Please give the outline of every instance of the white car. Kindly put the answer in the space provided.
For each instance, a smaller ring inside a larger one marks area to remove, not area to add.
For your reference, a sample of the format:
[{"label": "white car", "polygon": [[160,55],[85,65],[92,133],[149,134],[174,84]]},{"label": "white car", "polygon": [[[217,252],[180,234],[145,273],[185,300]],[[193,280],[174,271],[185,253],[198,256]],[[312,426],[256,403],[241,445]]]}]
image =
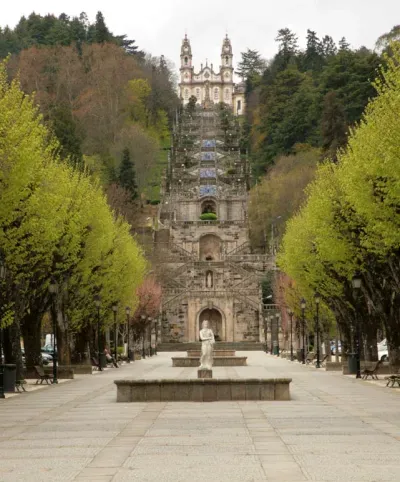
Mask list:
[{"label": "white car", "polygon": [[378,352],[378,358],[379,360],[383,359],[383,361],[387,361],[388,359],[388,353],[387,340],[385,339],[383,340],[377,344]]}]

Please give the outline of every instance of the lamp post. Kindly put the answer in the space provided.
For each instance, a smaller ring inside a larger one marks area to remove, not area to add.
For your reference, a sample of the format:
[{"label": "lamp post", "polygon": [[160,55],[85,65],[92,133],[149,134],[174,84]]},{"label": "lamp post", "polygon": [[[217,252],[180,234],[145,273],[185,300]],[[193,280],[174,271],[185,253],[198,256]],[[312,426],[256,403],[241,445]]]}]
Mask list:
[{"label": "lamp post", "polygon": [[268,317],[265,317],[264,320],[264,326],[265,344],[265,351],[267,354],[268,350]]},{"label": "lamp post", "polygon": [[[130,346],[129,348],[130,340],[130,307],[127,306],[125,309],[127,326],[127,362],[130,363],[131,361]],[[134,358],[133,356],[133,360],[134,362]]]},{"label": "lamp post", "polygon": [[141,315],[142,325],[143,323],[142,340],[142,358],[144,359],[146,358],[145,347],[145,334],[146,330],[145,321],[146,317],[143,315]]},{"label": "lamp post", "polygon": [[114,318],[114,355],[115,361],[116,363],[118,359],[117,348],[117,342],[118,344],[117,337],[117,317],[118,305],[115,303],[112,307],[113,314]]},{"label": "lamp post", "polygon": [[290,320],[290,345],[291,361],[293,361],[293,311],[289,309],[288,313]]},{"label": "lamp post", "polygon": [[273,352],[273,343],[272,326],[272,316],[268,316],[267,319],[268,320],[267,324],[267,328],[268,330],[268,324],[270,328],[270,353],[272,356]]},{"label": "lamp post", "polygon": [[305,314],[306,302],[304,298],[303,297],[301,301],[302,319],[302,344],[303,348],[302,353],[302,364],[305,364]]},{"label": "lamp post", "polygon": [[152,339],[152,318],[150,317],[148,317],[147,329],[148,331],[149,350],[150,357],[151,356],[153,356]]},{"label": "lamp post", "polygon": [[158,319],[156,318],[154,322],[155,330],[155,347],[154,352],[155,350],[155,355],[157,355],[157,350],[158,336],[158,332],[157,334],[158,328]]},{"label": "lamp post", "polygon": [[358,298],[362,283],[362,280],[359,274],[355,274],[352,279],[352,283],[355,294],[356,306],[355,314],[356,328],[356,370],[357,368],[356,374],[356,378],[361,378],[361,364],[360,355],[361,347],[360,324],[359,317],[357,312],[358,304]]},{"label": "lamp post", "polygon": [[99,370],[101,371],[103,370],[101,358],[101,350],[100,329],[100,311],[101,299],[100,295],[96,295],[94,298],[94,302],[97,309],[97,340],[98,356]]},{"label": "lamp post", "polygon": [[316,324],[317,344],[317,355],[316,368],[320,368],[320,339],[319,318],[319,311],[320,297],[319,293],[315,293],[314,298],[316,306]]},{"label": "lamp post", "polygon": [[[4,387],[4,375],[3,352],[3,330],[1,326],[0,327],[0,399],[4,399],[5,398]],[[5,257],[2,251],[0,251],[0,277],[1,281],[4,281],[6,277],[6,270]]]},{"label": "lamp post", "polygon": [[49,291],[51,295],[52,310],[53,340],[53,379],[52,384],[58,384],[57,357],[57,341],[56,343],[57,337],[57,322],[56,305],[55,301],[56,295],[58,291],[58,286],[55,280],[53,278],[49,285]]},{"label": "lamp post", "polygon": [[280,314],[278,313],[277,312],[275,316],[276,322],[276,342],[275,340],[276,346],[276,354],[279,358],[280,354],[279,339],[279,326]]}]

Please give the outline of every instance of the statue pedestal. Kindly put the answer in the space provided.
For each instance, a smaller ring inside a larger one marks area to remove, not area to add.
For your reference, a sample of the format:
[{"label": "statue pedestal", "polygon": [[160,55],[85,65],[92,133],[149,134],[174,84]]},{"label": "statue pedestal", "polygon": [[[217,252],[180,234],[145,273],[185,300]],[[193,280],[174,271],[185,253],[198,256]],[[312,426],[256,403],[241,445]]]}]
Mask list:
[{"label": "statue pedestal", "polygon": [[212,370],[206,369],[199,369],[198,372],[198,378],[212,378]]}]

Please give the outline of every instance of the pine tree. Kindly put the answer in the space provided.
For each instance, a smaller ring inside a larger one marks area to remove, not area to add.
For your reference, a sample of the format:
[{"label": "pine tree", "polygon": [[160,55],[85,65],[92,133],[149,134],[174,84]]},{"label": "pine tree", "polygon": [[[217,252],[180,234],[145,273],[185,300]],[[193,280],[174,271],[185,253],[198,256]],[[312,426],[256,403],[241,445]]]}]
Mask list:
[{"label": "pine tree", "polygon": [[304,60],[304,66],[305,70],[310,70],[314,71],[322,69],[323,60],[322,55],[322,47],[320,39],[317,37],[316,32],[308,29],[307,32],[307,45]]},{"label": "pine tree", "polygon": [[337,96],[336,92],[332,91],[327,93],[324,99],[324,103],[321,121],[321,126],[322,146],[327,155],[331,157],[335,162],[337,158],[337,149],[341,147],[345,144],[347,137],[347,129],[345,111],[342,104]]},{"label": "pine tree", "polygon": [[326,59],[327,58],[337,54],[337,48],[335,43],[332,37],[327,35],[326,34],[322,40],[322,44],[321,46],[323,55]]},{"label": "pine tree", "polygon": [[110,41],[112,36],[105,23],[105,20],[103,14],[99,11],[96,15],[96,19],[94,27],[95,27],[95,42],[98,43],[102,43]]},{"label": "pine tree", "polygon": [[339,42],[339,51],[350,51],[350,45],[347,41],[345,37],[342,37],[340,41]]},{"label": "pine tree", "polygon": [[122,159],[119,172],[119,184],[127,190],[131,195],[131,199],[133,200],[137,199],[138,195],[138,187],[136,181],[136,176],[134,164],[131,158],[129,148],[124,148],[122,155]]},{"label": "pine tree", "polygon": [[265,68],[265,63],[257,50],[246,49],[247,51],[241,53],[242,58],[237,67],[236,73],[243,79],[241,80],[253,79],[260,76],[263,72]]}]

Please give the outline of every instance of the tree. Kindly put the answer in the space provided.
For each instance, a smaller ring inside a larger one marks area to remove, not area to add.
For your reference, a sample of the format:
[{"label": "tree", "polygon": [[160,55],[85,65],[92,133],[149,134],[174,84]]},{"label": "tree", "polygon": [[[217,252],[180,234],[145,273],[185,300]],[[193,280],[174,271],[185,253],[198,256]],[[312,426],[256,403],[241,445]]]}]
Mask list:
[{"label": "tree", "polygon": [[119,182],[121,186],[127,190],[130,194],[132,200],[137,199],[138,195],[135,170],[134,165],[131,159],[129,149],[125,148],[123,151],[119,174]]},{"label": "tree", "polygon": [[345,37],[342,37],[339,42],[339,52],[348,51],[350,51],[350,45],[347,41]]},{"label": "tree", "polygon": [[323,51],[323,47],[320,40],[317,36],[315,31],[308,30],[307,31],[307,45],[304,57],[303,65],[305,70],[319,71],[322,67],[323,63],[323,56],[322,58]]},{"label": "tree", "polygon": [[332,37],[331,36],[325,35],[322,40],[321,50],[324,57],[326,59],[337,54],[337,48],[335,43]]},{"label": "tree", "polygon": [[241,77],[243,81],[251,80],[253,82],[260,78],[265,68],[265,61],[261,57],[258,51],[256,50],[247,49],[247,51],[241,53],[242,58],[237,67],[236,73]]},{"label": "tree", "polygon": [[400,39],[400,25],[395,25],[390,31],[380,36],[376,42],[375,46],[378,51],[384,51],[389,49],[391,43],[394,42],[398,42]]},{"label": "tree", "polygon": [[94,36],[93,40],[97,43],[103,43],[107,42],[111,40],[112,36],[106,25],[105,20],[103,14],[99,11],[96,15],[96,20],[94,26]]},{"label": "tree", "polygon": [[298,52],[298,40],[297,35],[288,28],[284,28],[279,30],[275,41],[278,42],[278,54],[276,55],[275,62],[279,70],[283,70],[287,67],[291,60],[295,58],[295,57]]},{"label": "tree", "polygon": [[336,156],[337,150],[345,145],[347,137],[347,127],[344,107],[338,98],[336,92],[332,91],[326,94],[324,98],[323,110],[321,120],[321,126],[322,146],[325,152],[332,160],[336,161],[337,157]]}]

